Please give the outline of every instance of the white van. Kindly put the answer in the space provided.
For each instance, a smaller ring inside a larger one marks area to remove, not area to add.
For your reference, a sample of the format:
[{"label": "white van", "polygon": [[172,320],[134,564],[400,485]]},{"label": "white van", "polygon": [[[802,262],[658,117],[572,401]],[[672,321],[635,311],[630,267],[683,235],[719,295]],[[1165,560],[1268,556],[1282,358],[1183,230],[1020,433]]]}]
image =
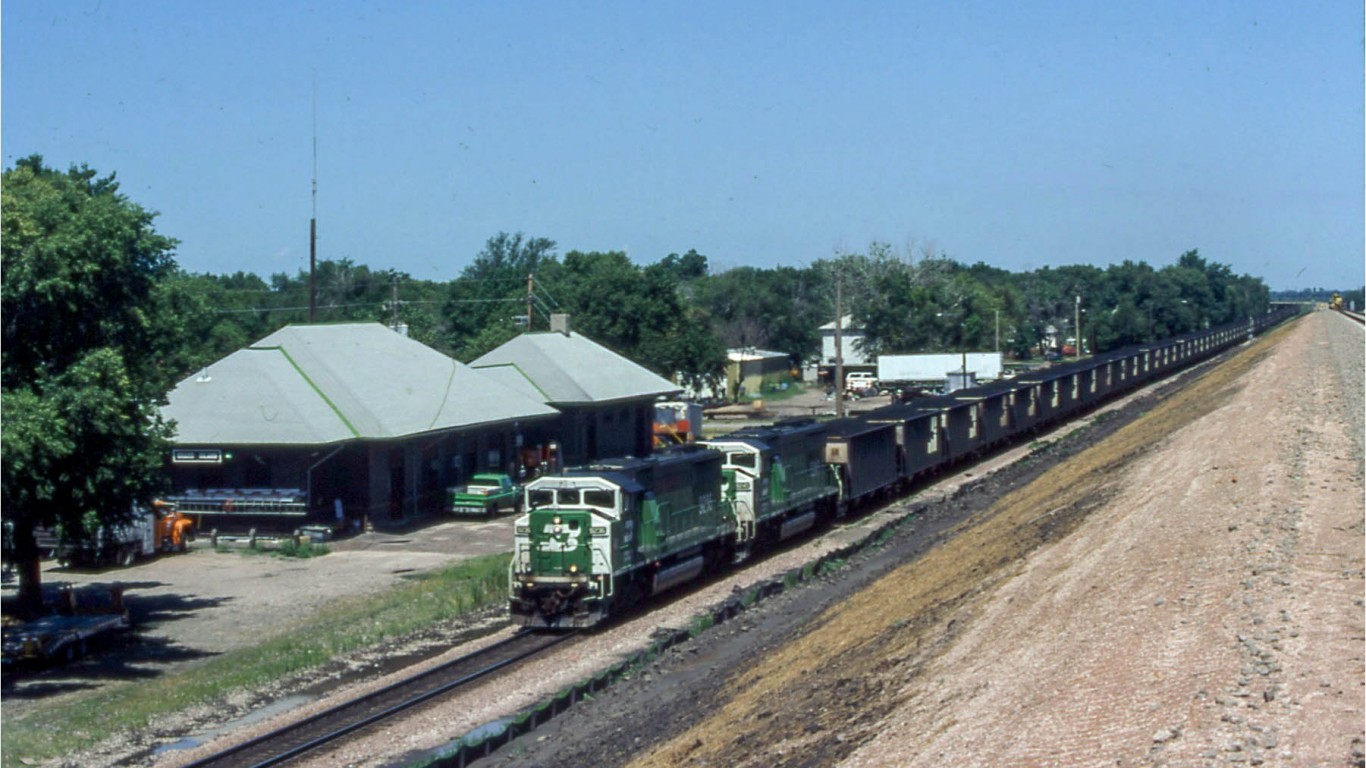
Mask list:
[{"label": "white van", "polygon": [[877,385],[877,380],[875,374],[871,372],[852,372],[846,375],[845,386],[846,391],[855,391],[860,392],[869,389],[874,389]]}]

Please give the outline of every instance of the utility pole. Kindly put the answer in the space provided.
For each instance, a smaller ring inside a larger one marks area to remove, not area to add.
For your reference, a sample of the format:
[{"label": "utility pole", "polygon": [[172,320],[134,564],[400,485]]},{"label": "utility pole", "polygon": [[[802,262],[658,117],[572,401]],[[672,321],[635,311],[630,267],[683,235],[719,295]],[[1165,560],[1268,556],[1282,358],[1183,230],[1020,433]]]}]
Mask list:
[{"label": "utility pole", "polygon": [[528,274],[527,285],[526,312],[526,332],[532,332],[532,324],[534,296],[534,273]]},{"label": "utility pole", "polygon": [[959,317],[959,342],[961,358],[961,371],[960,388],[967,388],[966,367],[966,329],[965,325],[966,319],[966,310]]},{"label": "utility pole", "polygon": [[1077,360],[1080,360],[1082,355],[1082,329],[1080,323],[1080,297],[1078,294],[1075,300],[1075,319],[1076,341],[1076,354]]},{"label": "utility pole", "polygon": [[967,387],[966,370],[966,349],[965,324],[960,321],[960,331],[959,335],[960,339],[961,357],[961,376],[960,385],[963,389]]},{"label": "utility pole", "polygon": [[398,277],[396,273],[392,276],[391,297],[391,326],[396,332],[399,328],[399,316],[398,311],[399,307],[398,294]]},{"label": "utility pole", "polygon": [[999,309],[994,310],[995,320],[995,351],[999,356],[1000,350],[1000,340]]},{"label": "utility pole", "polygon": [[842,271],[836,275],[835,328],[834,333],[835,355],[835,414],[837,418],[843,418],[845,414],[844,403],[844,381],[842,347]]},{"label": "utility pole", "polygon": [[[967,384],[966,373],[966,308],[956,312],[947,313],[943,312],[936,313],[936,317],[943,318],[955,318],[958,322],[957,344],[960,348],[961,361],[960,382],[960,388],[966,388]],[[946,380],[946,391],[949,383]],[[951,376],[951,371],[946,373]]]}]

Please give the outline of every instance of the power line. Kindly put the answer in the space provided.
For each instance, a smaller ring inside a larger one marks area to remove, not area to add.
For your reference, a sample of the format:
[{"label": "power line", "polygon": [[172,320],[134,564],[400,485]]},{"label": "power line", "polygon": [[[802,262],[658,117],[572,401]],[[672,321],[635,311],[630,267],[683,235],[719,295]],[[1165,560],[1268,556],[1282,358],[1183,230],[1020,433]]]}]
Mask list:
[{"label": "power line", "polygon": [[[500,299],[431,300],[399,300],[397,305],[462,304],[523,302],[522,298],[504,298]],[[308,310],[308,305],[302,306],[268,307],[211,310],[217,314],[264,312]],[[343,304],[319,305],[317,309],[338,309],[371,306],[384,306],[392,302],[381,302],[367,301],[362,302]]]},{"label": "power line", "polygon": [[533,282],[540,290],[551,302],[555,308],[559,308],[561,306],[545,288],[542,282],[533,278]]},{"label": "power line", "polygon": [[[271,287],[257,288],[226,288],[214,286],[182,286],[192,292],[211,293],[264,293],[287,294],[293,292],[308,291],[307,284],[282,288]],[[400,281],[415,284],[427,283],[435,287],[443,287],[455,284],[474,284],[503,283],[511,285],[524,283],[524,278],[487,278],[473,279],[459,278],[445,282],[424,280],[408,277]],[[345,287],[349,289],[382,287],[389,288],[393,279],[380,275],[352,282]],[[327,290],[328,286],[322,286],[323,290]]]},{"label": "power line", "polygon": [[[298,306],[280,307],[213,310],[215,314],[250,313],[257,312],[300,311],[305,311],[310,309],[309,305]],[[318,305],[315,309],[337,309],[370,306],[374,305],[374,302],[364,302],[360,303],[325,305]]]}]

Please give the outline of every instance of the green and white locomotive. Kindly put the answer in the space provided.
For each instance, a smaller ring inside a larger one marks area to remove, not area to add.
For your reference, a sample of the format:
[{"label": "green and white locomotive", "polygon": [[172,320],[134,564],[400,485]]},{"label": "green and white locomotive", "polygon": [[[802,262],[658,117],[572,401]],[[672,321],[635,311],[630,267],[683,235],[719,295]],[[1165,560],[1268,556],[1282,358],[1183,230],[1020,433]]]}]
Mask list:
[{"label": "green and white locomotive", "polygon": [[739,431],[700,443],[724,456],[725,497],[734,503],[737,525],[735,546],[738,560],[748,556],[756,545],[767,546],[807,530],[818,522],[833,516],[838,507],[840,491],[836,474],[826,462],[827,429],[823,424],[810,421],[794,421]]},{"label": "green and white locomotive", "polygon": [[626,606],[744,559],[755,549],[803,532],[836,507],[839,490],[834,474],[824,460],[825,429],[819,424],[807,422],[754,429],[647,457],[616,459],[539,478],[527,485],[525,507],[530,511],[517,520],[510,579],[510,606],[513,623],[536,627],[588,627]]},{"label": "green and white locomotive", "polygon": [[526,485],[526,513],[515,522],[515,544],[511,567],[511,613],[514,623],[536,627],[580,627],[595,624],[614,611],[723,566],[732,560],[735,517],[731,503],[721,495],[722,455],[695,445],[647,457],[614,459],[540,478]]}]

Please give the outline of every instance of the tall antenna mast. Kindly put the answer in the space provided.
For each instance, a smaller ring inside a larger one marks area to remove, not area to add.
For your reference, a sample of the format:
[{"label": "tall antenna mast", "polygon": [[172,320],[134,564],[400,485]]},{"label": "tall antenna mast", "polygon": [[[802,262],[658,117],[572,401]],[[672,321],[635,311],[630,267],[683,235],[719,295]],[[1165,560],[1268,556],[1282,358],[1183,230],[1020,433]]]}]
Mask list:
[{"label": "tall antenna mast", "polygon": [[316,212],[317,190],[317,117],[316,70],[313,77],[312,100],[312,178],[311,183],[312,205],[312,213],[310,221],[309,260],[309,309],[308,320],[311,324],[316,321],[317,299],[317,291],[315,274],[316,270]]}]

